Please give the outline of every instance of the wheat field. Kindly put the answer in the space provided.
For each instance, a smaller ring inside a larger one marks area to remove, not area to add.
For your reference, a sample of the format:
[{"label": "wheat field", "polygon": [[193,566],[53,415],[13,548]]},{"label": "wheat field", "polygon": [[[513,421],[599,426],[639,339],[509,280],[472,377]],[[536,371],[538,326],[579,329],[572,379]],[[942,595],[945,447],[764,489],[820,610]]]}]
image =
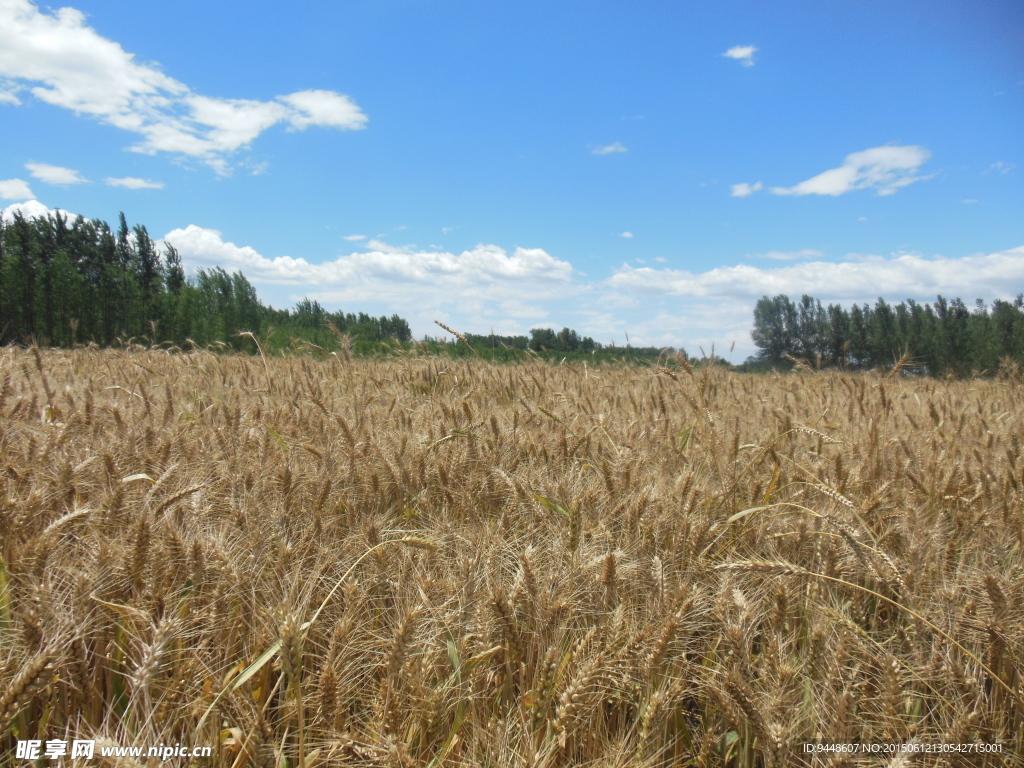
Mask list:
[{"label": "wheat field", "polygon": [[[753,376],[671,361],[668,368],[527,363],[510,366],[411,355],[384,360],[94,350],[46,351],[4,348],[0,357],[0,764],[12,764],[17,740],[82,738],[123,745],[211,745],[214,754],[193,764],[217,766],[559,766],[1020,765],[1024,747],[1024,481],[1022,384],[1014,379],[955,381],[832,372]],[[801,745],[814,741],[901,745],[998,744],[1001,753],[808,754]],[[78,764],[127,766],[188,763],[98,756]]]}]

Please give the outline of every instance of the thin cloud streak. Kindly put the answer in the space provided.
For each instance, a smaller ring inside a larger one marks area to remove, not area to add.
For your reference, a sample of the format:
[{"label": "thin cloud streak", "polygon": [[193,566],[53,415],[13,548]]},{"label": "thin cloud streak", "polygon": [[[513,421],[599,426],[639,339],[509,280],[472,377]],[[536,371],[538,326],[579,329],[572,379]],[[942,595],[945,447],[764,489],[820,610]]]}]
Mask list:
[{"label": "thin cloud streak", "polygon": [[48,184],[63,186],[85,183],[89,182],[84,178],[76,170],[44,163],[27,162],[25,167],[33,178]]},{"label": "thin cloud streak", "polygon": [[617,141],[612,144],[595,148],[592,150],[592,154],[600,156],[619,153],[625,153],[629,151],[622,143]]},{"label": "thin cloud streak", "polygon": [[772,251],[748,255],[752,258],[787,261],[815,258],[819,259],[824,257],[823,253],[815,249],[800,249],[802,250],[785,252],[781,251]]},{"label": "thin cloud streak", "polygon": [[731,186],[731,196],[741,198],[747,197],[759,191],[763,188],[763,183],[759,181],[753,184],[747,183],[739,183]]},{"label": "thin cloud streak", "polygon": [[134,177],[113,178],[108,177],[103,180],[108,186],[119,187],[136,190],[141,189],[163,189],[166,185],[162,182],[155,181]]},{"label": "thin cloud streak", "polygon": [[722,54],[723,57],[730,58],[739,61],[743,66],[750,67],[754,65],[753,57],[758,49],[754,46],[734,46]]}]

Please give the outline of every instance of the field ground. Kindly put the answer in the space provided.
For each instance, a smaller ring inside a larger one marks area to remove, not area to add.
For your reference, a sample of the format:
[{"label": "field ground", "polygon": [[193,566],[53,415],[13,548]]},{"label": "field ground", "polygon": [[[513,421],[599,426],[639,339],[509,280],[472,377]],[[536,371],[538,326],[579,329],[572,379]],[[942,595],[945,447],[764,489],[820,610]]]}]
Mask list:
[{"label": "field ground", "polygon": [[[359,361],[80,350],[42,352],[4,348],[0,361],[0,763],[12,762],[16,740],[94,738],[118,745],[212,745],[214,766],[561,766],[1020,765],[1024,746],[1024,459],[1024,388],[1013,381],[942,381],[829,372],[757,377],[707,369],[527,364],[507,366],[441,358]],[[802,744],[815,740],[934,747],[941,744],[1000,744],[1002,754],[807,755]],[[146,760],[96,757],[95,765],[137,766]]]}]

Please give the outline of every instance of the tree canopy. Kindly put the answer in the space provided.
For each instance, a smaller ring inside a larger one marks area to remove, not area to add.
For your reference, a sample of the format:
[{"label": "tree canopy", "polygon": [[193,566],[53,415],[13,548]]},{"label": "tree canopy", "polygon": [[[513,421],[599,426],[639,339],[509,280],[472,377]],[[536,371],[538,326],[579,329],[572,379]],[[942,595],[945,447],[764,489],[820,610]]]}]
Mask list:
[{"label": "tree canopy", "polygon": [[974,372],[995,371],[1003,359],[1024,360],[1024,294],[1011,301],[996,299],[989,305],[979,298],[971,309],[959,298],[949,300],[939,295],[933,304],[921,304],[909,299],[892,306],[880,297],[874,305],[854,305],[848,310],[834,303],[824,308],[819,300],[805,294],[797,304],[782,293],[773,297],[763,296],[755,306],[752,338],[759,351],[756,361],[774,367],[791,365],[793,357],[828,366],[867,368],[890,365],[906,356],[908,364],[934,375],[968,375]]}]

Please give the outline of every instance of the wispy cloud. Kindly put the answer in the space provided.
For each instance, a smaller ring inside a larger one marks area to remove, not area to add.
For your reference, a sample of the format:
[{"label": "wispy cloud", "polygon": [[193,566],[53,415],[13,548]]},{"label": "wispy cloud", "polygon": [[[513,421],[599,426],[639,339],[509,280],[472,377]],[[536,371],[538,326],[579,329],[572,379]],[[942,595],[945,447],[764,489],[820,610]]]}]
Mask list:
[{"label": "wispy cloud", "polygon": [[21,179],[16,178],[7,180],[0,180],[0,199],[11,200],[28,200],[36,198],[27,182]]},{"label": "wispy cloud", "polygon": [[11,84],[0,81],[0,104],[7,104],[17,106],[22,103],[16,94],[16,88]]},{"label": "wispy cloud", "polygon": [[789,195],[800,196],[814,194],[818,195],[839,196],[854,190],[872,188],[881,196],[892,195],[901,188],[930,177],[921,177],[916,171],[930,158],[930,152],[921,146],[898,146],[886,145],[848,154],[841,166],[823,172],[791,187],[772,187],[771,192],[777,195]]},{"label": "wispy cloud", "polygon": [[740,183],[731,186],[731,196],[741,198],[749,196],[754,193],[760,191],[763,187],[762,182],[759,181],[753,184],[747,183]]},{"label": "wispy cloud", "polygon": [[627,239],[631,239],[635,236],[634,235],[631,231],[625,231],[621,233],[620,232],[619,237]]},{"label": "wispy cloud", "polygon": [[367,235],[355,234],[344,236],[343,235],[342,239],[347,241],[354,242],[362,241],[367,239]]},{"label": "wispy cloud", "polygon": [[786,261],[790,261],[824,257],[823,252],[813,249],[800,249],[802,250],[785,252],[781,251],[769,251],[764,253],[750,254],[751,258]]},{"label": "wispy cloud", "polygon": [[1016,166],[1014,163],[1008,163],[1003,161],[999,161],[990,165],[990,170],[1003,174],[1007,174],[1014,170]]},{"label": "wispy cloud", "polygon": [[605,155],[628,152],[628,148],[621,143],[617,141],[612,144],[598,147],[592,149],[592,154],[599,155]]},{"label": "wispy cloud", "polygon": [[349,130],[365,128],[367,117],[349,96],[328,90],[306,90],[276,97],[269,101],[209,97],[194,93],[187,85],[164,74],[156,64],[141,63],[116,42],[105,38],[87,25],[84,13],[68,6],[49,13],[41,10],[29,0],[4,0],[0,5],[0,77],[5,79],[1,103],[19,105],[19,94],[24,90],[41,101],[91,117],[142,137],[130,150],[148,154],[166,152],[198,158],[225,175],[231,171],[227,158],[274,125],[283,123],[298,131],[314,125]]},{"label": "wispy cloud", "polygon": [[754,46],[734,46],[722,54],[725,57],[740,61],[745,66],[749,67],[754,65],[753,56],[758,49]]},{"label": "wispy cloud", "polygon": [[162,182],[133,177],[114,178],[108,177],[104,179],[105,184],[115,187],[120,187],[130,189],[163,189],[166,185]]},{"label": "wispy cloud", "polygon": [[78,171],[63,167],[42,163],[29,162],[24,165],[32,177],[48,184],[64,186],[85,183],[89,181],[80,175]]}]

